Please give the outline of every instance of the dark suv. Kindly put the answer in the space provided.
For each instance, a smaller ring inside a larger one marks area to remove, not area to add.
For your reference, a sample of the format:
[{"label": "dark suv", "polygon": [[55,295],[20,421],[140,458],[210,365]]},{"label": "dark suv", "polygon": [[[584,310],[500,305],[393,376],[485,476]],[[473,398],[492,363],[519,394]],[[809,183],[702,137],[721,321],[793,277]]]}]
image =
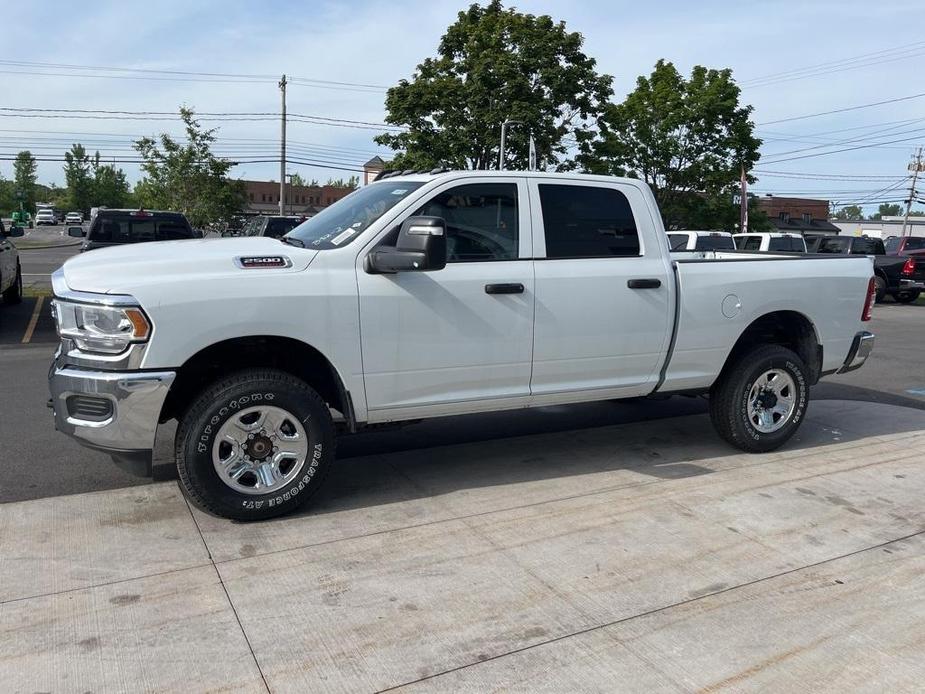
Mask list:
[{"label": "dark suv", "polygon": [[267,216],[255,219],[247,231],[248,235],[272,237],[273,238],[280,238],[302,223],[307,218],[300,216]]},{"label": "dark suv", "polygon": [[[202,238],[201,233],[193,229],[184,215],[177,212],[117,209],[105,209],[98,212],[91,222],[82,251],[132,243]],[[68,234],[77,236],[76,227],[71,227]]]}]

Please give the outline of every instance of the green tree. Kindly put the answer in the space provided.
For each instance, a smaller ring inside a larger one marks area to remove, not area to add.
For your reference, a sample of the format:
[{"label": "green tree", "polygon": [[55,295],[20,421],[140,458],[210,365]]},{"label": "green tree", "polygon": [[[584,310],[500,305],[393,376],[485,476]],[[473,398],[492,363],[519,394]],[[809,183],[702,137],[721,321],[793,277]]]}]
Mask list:
[{"label": "green tree", "polygon": [[93,205],[114,208],[122,208],[131,206],[133,202],[129,186],[124,171],[113,164],[102,164],[98,151],[93,162]]},{"label": "green tree", "polygon": [[352,176],[345,180],[342,178],[329,178],[325,185],[335,187],[356,189],[359,184],[359,180],[358,176]]},{"label": "green tree", "polygon": [[306,185],[304,180],[299,173],[295,173],[290,175],[290,184],[293,186],[298,186],[303,187]]},{"label": "green tree", "polygon": [[182,144],[166,133],[155,138],[145,137],[135,142],[134,146],[144,160],[141,166],[144,176],[135,189],[139,204],[145,207],[182,211],[195,227],[227,220],[243,206],[245,195],[243,182],[230,180],[227,175],[234,163],[214,156],[211,149],[215,139],[215,129],[203,130],[191,109],[183,107],[179,111],[186,130],[186,142]]},{"label": "green tree", "polygon": [[66,204],[69,209],[88,212],[93,203],[94,193],[94,183],[91,173],[91,160],[82,144],[76,143],[64,154],[65,162],[64,169],[67,188]]},{"label": "green tree", "polygon": [[898,216],[902,214],[902,206],[897,203],[883,203],[879,205],[878,212],[871,215],[869,219],[878,220],[888,216]]},{"label": "green tree", "polygon": [[612,77],[596,73],[596,61],[582,52],[583,38],[580,33],[567,31],[564,22],[557,22],[547,15],[535,16],[504,8],[499,0],[494,0],[485,6],[474,4],[460,14],[441,39],[437,56],[419,64],[411,81],[401,80],[386,96],[387,122],[407,129],[403,132],[384,133],[374,139],[380,144],[401,151],[392,162],[394,168],[430,168],[441,165],[459,168],[488,169],[497,166],[502,121],[510,119],[522,124],[510,127],[505,166],[512,168],[526,168],[528,161],[528,136],[533,135],[539,156],[553,166],[566,157],[569,139],[593,124],[612,93]]},{"label": "green tree", "polygon": [[858,205],[848,205],[840,208],[835,211],[834,218],[838,220],[851,221],[859,221],[864,218],[863,209]]},{"label": "green tree", "polygon": [[742,166],[748,171],[758,159],[761,141],[753,135],[754,125],[749,118],[753,107],[739,105],[740,92],[729,69],[717,70],[695,65],[689,79],[685,79],[670,61],[658,60],[651,75],[637,78],[636,87],[621,104],[608,104],[600,120],[600,135],[593,139],[586,135],[580,139],[579,164],[589,173],[632,176],[645,180],[652,188],[668,227],[688,227],[688,202],[693,194],[721,200],[740,178]]},{"label": "green tree", "polygon": [[35,157],[26,149],[18,153],[13,165],[14,171],[14,195],[20,196],[24,207],[31,212],[35,212],[37,169],[37,163]]}]

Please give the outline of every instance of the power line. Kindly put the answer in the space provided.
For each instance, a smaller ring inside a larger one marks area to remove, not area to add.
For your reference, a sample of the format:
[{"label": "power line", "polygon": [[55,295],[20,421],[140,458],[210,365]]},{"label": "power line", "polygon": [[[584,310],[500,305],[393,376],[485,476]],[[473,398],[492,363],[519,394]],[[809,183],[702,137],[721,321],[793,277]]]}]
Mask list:
[{"label": "power line", "polygon": [[851,70],[918,57],[925,52],[925,40],[914,43],[849,58],[764,76],[740,82],[740,86],[744,88],[756,88]]},{"label": "power line", "polygon": [[[126,79],[135,79],[176,81],[249,83],[262,82],[271,83],[276,81],[276,76],[264,74],[250,74],[171,70],[71,64],[61,63],[47,63],[31,61],[0,60],[0,65],[19,68],[34,68],[38,70],[0,70],[2,73],[13,74]],[[303,86],[361,91],[382,91],[389,88],[383,85],[332,80],[309,77],[297,77],[291,79]],[[48,70],[72,70],[91,71],[91,74],[78,74],[54,72]],[[100,74],[92,74],[92,72],[104,72],[127,73],[114,75]],[[168,77],[155,77],[159,75]]]},{"label": "power line", "polygon": [[920,98],[925,96],[925,92],[911,95],[875,102],[821,112],[768,121],[756,125],[763,126],[780,123],[789,122],[823,116],[870,108],[882,105],[901,102]]},{"label": "power line", "polygon": [[873,147],[875,147],[879,144],[892,144],[900,142],[920,141],[921,137],[909,137],[907,138],[902,138],[881,143],[867,144],[863,144],[851,147],[811,154],[805,154],[793,157],[786,157],[765,162],[768,164],[774,164],[783,162],[824,156]]}]

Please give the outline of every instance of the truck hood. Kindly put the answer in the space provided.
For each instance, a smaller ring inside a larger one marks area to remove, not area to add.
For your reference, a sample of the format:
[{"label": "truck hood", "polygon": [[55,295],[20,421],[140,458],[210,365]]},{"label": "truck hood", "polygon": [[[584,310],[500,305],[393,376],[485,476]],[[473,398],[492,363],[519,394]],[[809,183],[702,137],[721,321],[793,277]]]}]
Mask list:
[{"label": "truck hood", "polygon": [[[89,251],[66,261],[63,267],[65,282],[71,290],[98,293],[131,294],[135,288],[157,284],[243,275],[249,276],[299,272],[307,268],[318,252],[295,247],[267,237],[246,237],[239,238],[203,239],[138,243]],[[252,267],[244,270],[239,264],[240,258],[267,258],[286,258],[288,267]]]}]

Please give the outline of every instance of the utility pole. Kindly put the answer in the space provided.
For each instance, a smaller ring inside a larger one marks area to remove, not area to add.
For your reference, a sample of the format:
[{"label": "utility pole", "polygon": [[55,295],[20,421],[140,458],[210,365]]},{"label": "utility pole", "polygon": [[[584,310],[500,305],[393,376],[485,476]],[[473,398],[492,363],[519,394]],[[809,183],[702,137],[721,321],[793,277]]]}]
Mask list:
[{"label": "utility pole", "polygon": [[922,153],[921,145],[917,150],[914,161],[908,167],[913,173],[909,197],[906,202],[906,207],[901,234],[902,237],[906,236],[906,232],[912,204],[916,194],[916,185],[918,173],[923,170]]},{"label": "utility pole", "polygon": [[744,164],[741,166],[740,183],[740,224],[739,233],[747,233],[748,229],[748,209],[747,186],[747,182]]},{"label": "utility pole", "polygon": [[287,82],[285,74],[283,74],[279,83],[281,94],[281,127],[280,172],[279,213],[282,217],[285,213],[284,209],[286,188],[286,88]]}]

